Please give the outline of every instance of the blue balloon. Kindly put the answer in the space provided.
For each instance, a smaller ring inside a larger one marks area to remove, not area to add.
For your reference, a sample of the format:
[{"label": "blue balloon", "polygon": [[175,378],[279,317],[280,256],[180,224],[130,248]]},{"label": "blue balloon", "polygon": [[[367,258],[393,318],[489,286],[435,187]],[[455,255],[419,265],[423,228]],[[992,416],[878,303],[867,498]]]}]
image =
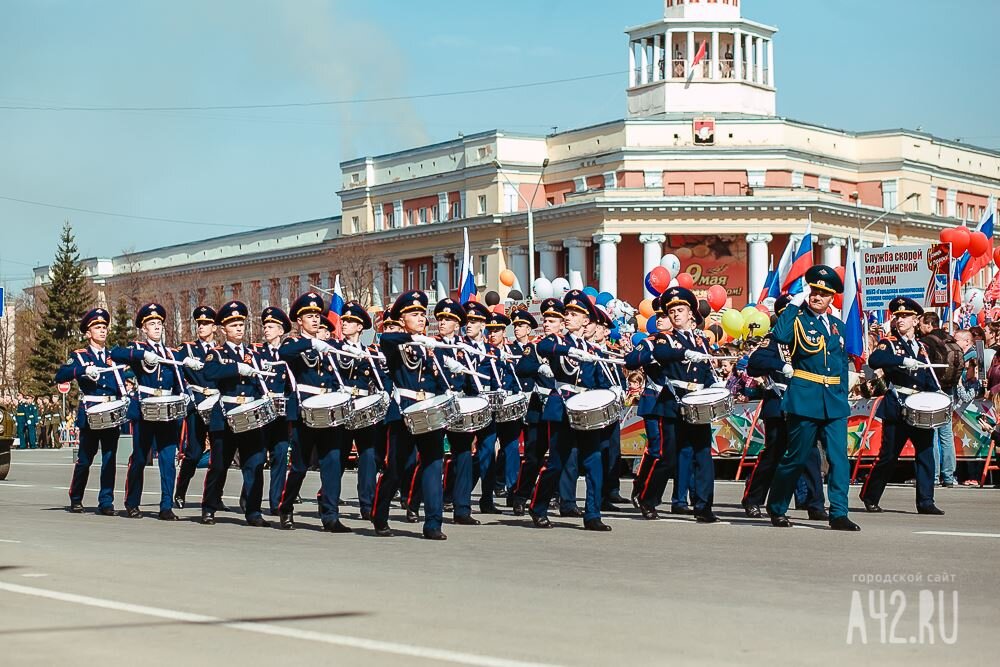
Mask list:
[{"label": "blue balloon", "polygon": [[611,293],[607,292],[600,292],[596,297],[598,305],[606,306],[614,297]]},{"label": "blue balloon", "polygon": [[620,330],[616,326],[610,330],[609,336],[611,340],[616,341],[620,340],[621,336]]},{"label": "blue balloon", "polygon": [[647,321],[646,325],[646,329],[648,333],[653,334],[657,333],[656,322],[656,317],[650,317]]},{"label": "blue balloon", "polygon": [[978,324],[978,319],[977,314],[971,314],[969,322],[970,322],[969,326],[977,326]]},{"label": "blue balloon", "polygon": [[596,299],[599,294],[598,290],[591,286],[587,286],[582,289],[584,294],[594,297]]},{"label": "blue balloon", "polygon": [[644,280],[644,285],[647,291],[651,293],[656,296],[659,296],[663,293],[650,284],[650,275],[652,274],[647,274]]},{"label": "blue balloon", "polygon": [[648,336],[641,332],[637,332],[632,335],[631,339],[633,346],[637,346]]}]

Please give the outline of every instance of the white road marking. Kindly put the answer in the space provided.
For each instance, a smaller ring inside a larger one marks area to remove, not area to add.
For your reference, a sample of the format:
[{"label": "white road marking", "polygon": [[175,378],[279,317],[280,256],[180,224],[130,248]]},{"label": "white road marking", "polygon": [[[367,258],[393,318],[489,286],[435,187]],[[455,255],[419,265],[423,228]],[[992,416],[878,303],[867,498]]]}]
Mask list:
[{"label": "white road marking", "polygon": [[1000,538],[1000,533],[961,532],[957,531],[914,531],[915,534],[945,536],[968,537]]},{"label": "white road marking", "polygon": [[48,576],[46,573],[26,573],[21,575],[22,577],[29,578],[40,578]]},{"label": "white road marking", "polygon": [[492,667],[551,667],[545,663],[532,663],[502,658],[357,637],[298,629],[265,623],[247,622],[227,622],[221,618],[167,609],[127,603],[86,596],[0,582],[0,590],[25,595],[92,607],[195,624],[210,624],[248,632],[314,642],[395,655],[452,663]]},{"label": "white road marking", "polygon": [[0,539],[0,543],[20,544],[22,542],[19,540]]},{"label": "white road marking", "polygon": [[30,488],[34,486],[33,484],[21,484],[5,482],[0,483],[0,487],[11,487],[26,488]]}]

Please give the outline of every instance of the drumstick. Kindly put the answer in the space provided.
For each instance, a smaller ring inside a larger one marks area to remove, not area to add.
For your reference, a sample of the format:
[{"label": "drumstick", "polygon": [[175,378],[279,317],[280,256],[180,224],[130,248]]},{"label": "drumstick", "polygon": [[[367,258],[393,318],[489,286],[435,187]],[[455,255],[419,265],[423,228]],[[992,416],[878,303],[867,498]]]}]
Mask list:
[{"label": "drumstick", "polygon": [[101,373],[112,372],[118,370],[124,370],[130,367],[126,365],[114,365],[116,366],[105,367],[101,367],[93,366]]},{"label": "drumstick", "polygon": [[269,377],[275,377],[277,374],[273,372],[266,371],[254,369],[253,374],[258,376]]},{"label": "drumstick", "polygon": [[161,364],[165,364],[175,366],[183,366],[183,363],[178,361],[164,358],[158,356],[156,363]]}]

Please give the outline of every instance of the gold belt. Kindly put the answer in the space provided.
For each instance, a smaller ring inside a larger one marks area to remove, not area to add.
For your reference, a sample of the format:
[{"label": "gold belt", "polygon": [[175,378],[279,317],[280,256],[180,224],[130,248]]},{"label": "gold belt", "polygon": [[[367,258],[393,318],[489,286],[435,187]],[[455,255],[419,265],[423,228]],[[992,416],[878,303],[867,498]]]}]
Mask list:
[{"label": "gold belt", "polygon": [[840,376],[826,376],[797,369],[793,373],[794,377],[795,377],[816,383],[828,386],[840,384]]}]

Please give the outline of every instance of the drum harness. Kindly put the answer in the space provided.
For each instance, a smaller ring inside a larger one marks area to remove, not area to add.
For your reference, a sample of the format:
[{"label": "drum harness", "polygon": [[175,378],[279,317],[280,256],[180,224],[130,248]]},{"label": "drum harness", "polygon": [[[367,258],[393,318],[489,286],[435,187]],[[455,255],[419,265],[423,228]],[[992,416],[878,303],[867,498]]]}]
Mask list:
[{"label": "drum harness", "polygon": [[[905,402],[900,399],[899,395],[909,396],[920,392],[920,390],[906,387],[897,387],[893,382],[887,387],[894,395],[898,403],[902,404]],[[935,381],[939,392],[943,392],[940,383],[932,366],[928,365],[927,367]],[[915,358],[920,362],[919,353],[921,352],[929,359],[925,346],[918,341],[914,341],[918,343],[918,353]],[[915,371],[920,369],[913,369]]]},{"label": "drum harness", "polygon": [[[137,383],[136,387],[137,393],[155,396],[164,396],[173,395],[173,389],[154,388],[148,387]],[[173,371],[177,381],[180,393],[179,395],[184,398],[186,403],[192,400],[191,394],[188,392],[188,388],[183,378],[183,373],[179,368]],[[155,344],[162,346],[165,355],[165,359],[175,363],[173,355],[169,347],[163,341],[159,341]],[[156,364],[158,377],[160,372],[159,364]],[[142,364],[144,368],[149,368],[143,359]],[[151,344],[151,341],[147,340],[145,344]]]},{"label": "drum harness", "polygon": [[[124,384],[117,365],[110,361],[109,351],[106,351],[106,363],[108,363],[114,375],[119,394],[118,398],[123,398],[127,401],[129,400],[125,390]],[[81,398],[84,402],[99,403],[109,402],[117,397],[108,396],[82,395]],[[79,352],[76,352],[78,360],[82,366],[87,366]],[[88,364],[95,366],[98,364]]]}]

